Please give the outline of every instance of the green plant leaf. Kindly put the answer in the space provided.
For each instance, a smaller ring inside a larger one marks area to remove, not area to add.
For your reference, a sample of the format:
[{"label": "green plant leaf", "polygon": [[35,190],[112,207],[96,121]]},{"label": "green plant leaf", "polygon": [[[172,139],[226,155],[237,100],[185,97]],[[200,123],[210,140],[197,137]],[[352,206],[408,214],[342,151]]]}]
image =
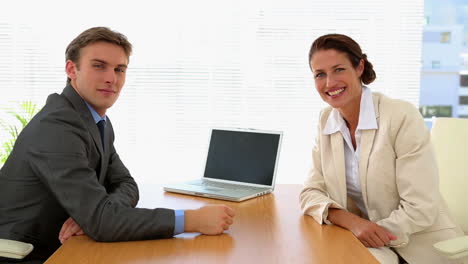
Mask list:
[{"label": "green plant leaf", "polygon": [[31,101],[25,101],[20,104],[20,113],[11,110],[6,112],[9,114],[20,124],[19,128],[16,123],[9,123],[3,120],[0,120],[0,126],[3,131],[10,136],[6,141],[1,144],[0,155],[0,165],[4,163],[7,159],[13,149],[15,143],[21,131],[29,122],[40,109]]},{"label": "green plant leaf", "polygon": [[23,128],[27,125],[28,121],[27,119],[23,117],[16,113],[11,113],[22,125]]},{"label": "green plant leaf", "polygon": [[27,115],[25,118],[25,120],[31,120],[33,116],[37,113],[36,108],[37,110],[37,106],[31,101],[26,101],[21,104],[21,108]]}]

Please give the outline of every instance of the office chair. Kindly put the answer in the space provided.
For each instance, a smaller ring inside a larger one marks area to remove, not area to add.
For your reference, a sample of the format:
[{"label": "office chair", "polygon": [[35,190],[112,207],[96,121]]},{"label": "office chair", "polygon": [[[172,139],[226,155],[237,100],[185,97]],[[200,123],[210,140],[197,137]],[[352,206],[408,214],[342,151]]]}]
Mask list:
[{"label": "office chair", "polygon": [[463,260],[465,264],[468,264],[468,172],[468,119],[448,118],[433,118],[433,126],[431,132],[431,138],[439,168],[440,188],[442,195],[447,203],[451,213],[454,217],[456,222],[460,224],[465,236],[436,243],[434,246],[440,253],[452,259],[456,259]]},{"label": "office chair", "polygon": [[14,259],[22,259],[28,255],[33,249],[33,245],[31,244],[18,241],[11,240],[5,239],[0,239],[0,257],[2,257]]}]

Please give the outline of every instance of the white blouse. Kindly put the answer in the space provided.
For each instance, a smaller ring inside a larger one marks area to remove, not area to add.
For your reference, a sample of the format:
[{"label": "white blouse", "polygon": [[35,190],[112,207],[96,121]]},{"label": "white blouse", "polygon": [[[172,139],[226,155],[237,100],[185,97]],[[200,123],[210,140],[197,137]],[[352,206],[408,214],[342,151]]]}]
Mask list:
[{"label": "white blouse", "polygon": [[355,132],[356,146],[356,151],[353,147],[349,129],[348,128],[345,121],[337,109],[332,109],[322,133],[325,135],[329,135],[338,132],[340,132],[343,138],[345,158],[346,181],[347,189],[347,194],[356,204],[356,205],[367,219],[368,217],[367,210],[363,199],[359,174],[359,162],[360,144],[361,130],[378,129],[372,97],[372,94],[369,88],[363,86],[360,105],[360,109],[358,125]]}]

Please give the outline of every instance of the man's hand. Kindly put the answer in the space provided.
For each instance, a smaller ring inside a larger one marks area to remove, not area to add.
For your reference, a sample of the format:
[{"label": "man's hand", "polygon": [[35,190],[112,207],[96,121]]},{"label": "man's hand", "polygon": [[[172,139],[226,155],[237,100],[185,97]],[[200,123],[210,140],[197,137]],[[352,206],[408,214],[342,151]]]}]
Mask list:
[{"label": "man's hand", "polygon": [[62,226],[62,227],[59,234],[59,239],[62,244],[68,239],[72,236],[77,235],[83,235],[84,233],[78,224],[70,217],[69,217]]},{"label": "man's hand", "polygon": [[396,240],[398,238],[384,228],[370,221],[360,217],[347,211],[339,209],[331,208],[328,212],[328,219],[333,223],[349,230],[367,247],[377,248],[389,245],[392,240]]},{"label": "man's hand", "polygon": [[229,227],[233,222],[233,218],[235,214],[232,209],[224,205],[208,205],[195,210],[185,210],[185,232],[199,232],[203,234],[210,235],[216,235],[220,234],[229,229]]}]

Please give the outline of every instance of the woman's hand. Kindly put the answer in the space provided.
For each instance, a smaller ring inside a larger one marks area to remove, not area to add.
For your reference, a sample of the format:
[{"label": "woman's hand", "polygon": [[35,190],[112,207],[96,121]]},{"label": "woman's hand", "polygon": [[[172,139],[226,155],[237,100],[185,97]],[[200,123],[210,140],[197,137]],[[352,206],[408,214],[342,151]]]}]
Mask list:
[{"label": "woman's hand", "polygon": [[398,238],[384,228],[380,226],[375,223],[359,217],[357,217],[351,225],[349,230],[367,247],[377,248],[389,245],[392,240],[396,240]]},{"label": "woman's hand", "polygon": [[347,229],[351,231],[366,247],[370,247],[377,248],[389,245],[392,240],[396,240],[398,238],[384,228],[368,220],[364,219],[345,210],[337,209],[331,208],[333,209],[329,209],[328,220],[335,224]]}]

